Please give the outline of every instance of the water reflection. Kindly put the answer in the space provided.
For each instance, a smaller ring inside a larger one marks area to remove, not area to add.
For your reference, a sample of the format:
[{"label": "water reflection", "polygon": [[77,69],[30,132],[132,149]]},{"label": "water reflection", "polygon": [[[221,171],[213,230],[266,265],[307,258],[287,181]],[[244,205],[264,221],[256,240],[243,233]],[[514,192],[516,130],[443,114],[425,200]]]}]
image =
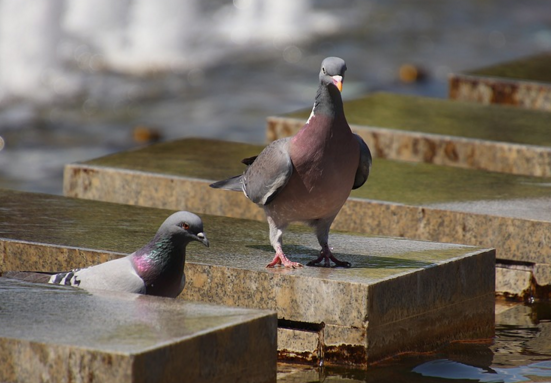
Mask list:
[{"label": "water reflection", "polygon": [[538,362],[526,366],[507,368],[484,369],[467,365],[444,359],[440,359],[425,363],[413,369],[412,371],[427,377],[434,377],[446,379],[461,379],[474,380],[480,382],[500,382],[509,383],[530,381],[532,377],[551,377],[551,361]]},{"label": "water reflection", "polygon": [[356,370],[344,368],[328,367],[322,369],[280,365],[278,369],[278,383],[303,382],[326,382],[339,383],[364,382],[369,383],[424,382],[438,383],[451,382],[501,382],[506,383],[551,381],[551,302],[541,302],[534,305],[513,304],[506,307],[501,301],[496,306],[496,335],[492,341],[454,343],[433,353],[417,355],[404,355],[383,361],[364,370]]}]

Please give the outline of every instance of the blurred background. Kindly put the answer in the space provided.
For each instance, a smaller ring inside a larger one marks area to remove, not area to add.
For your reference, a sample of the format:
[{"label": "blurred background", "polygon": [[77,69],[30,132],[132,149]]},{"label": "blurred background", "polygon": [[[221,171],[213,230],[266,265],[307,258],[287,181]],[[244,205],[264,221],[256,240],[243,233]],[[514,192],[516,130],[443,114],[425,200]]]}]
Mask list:
[{"label": "blurred background", "polygon": [[61,194],[63,165],[70,162],[89,159],[156,141],[195,136],[259,143],[265,142],[265,117],[311,107],[315,94],[320,63],[325,56],[340,56],[347,61],[348,70],[342,97],[349,99],[374,91],[410,93],[433,97],[447,97],[447,74],[522,57],[551,49],[551,2],[538,0],[233,0],[0,0],[0,187]]}]

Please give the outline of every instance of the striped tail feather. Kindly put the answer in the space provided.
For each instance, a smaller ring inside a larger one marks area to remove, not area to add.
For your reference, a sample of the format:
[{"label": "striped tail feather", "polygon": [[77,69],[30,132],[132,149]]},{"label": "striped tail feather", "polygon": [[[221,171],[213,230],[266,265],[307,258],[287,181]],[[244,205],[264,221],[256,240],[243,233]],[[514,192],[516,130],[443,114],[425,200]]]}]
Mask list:
[{"label": "striped tail feather", "polygon": [[79,269],[76,269],[71,271],[67,272],[58,273],[53,275],[49,278],[48,283],[72,286],[79,286],[80,284],[80,280],[78,279],[76,274]]}]

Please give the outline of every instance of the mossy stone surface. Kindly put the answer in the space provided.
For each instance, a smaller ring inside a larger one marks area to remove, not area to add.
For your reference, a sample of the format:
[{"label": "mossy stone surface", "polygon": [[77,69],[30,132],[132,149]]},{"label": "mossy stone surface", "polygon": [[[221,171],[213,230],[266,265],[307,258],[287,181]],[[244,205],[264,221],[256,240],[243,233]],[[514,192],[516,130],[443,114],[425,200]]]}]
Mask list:
[{"label": "mossy stone surface", "polygon": [[[115,256],[131,253],[152,239],[159,226],[173,211],[31,193],[27,193],[0,189],[0,240],[15,240],[61,247],[69,247],[115,253]],[[399,239],[383,238],[343,232],[332,231],[331,237],[336,256],[347,260],[355,266],[351,269],[340,270],[317,268],[303,268],[294,273],[303,276],[329,278],[348,282],[369,283],[407,271],[433,266],[438,262],[465,255],[476,248],[468,246],[436,244]],[[201,214],[207,236],[212,246],[208,248],[192,242],[187,249],[187,261],[205,264],[214,264],[253,270],[264,273],[271,273],[264,266],[273,258],[273,250],[269,243],[267,223],[262,222]],[[319,245],[311,229],[301,225],[292,225],[285,235],[284,249],[295,261],[306,263],[319,255]],[[36,270],[31,261],[28,265],[29,270]]]},{"label": "mossy stone surface", "polygon": [[[375,158],[369,179],[364,186],[352,192],[352,197],[419,205],[437,203],[483,200],[506,200],[520,198],[536,198],[549,196],[551,179],[537,177],[521,176],[470,169],[455,168],[423,163],[414,163],[381,159]],[[203,139],[184,139],[154,145],[137,150],[119,153],[83,162],[86,165],[99,166],[210,180],[214,181],[240,174],[247,168],[240,161],[244,158],[259,154],[265,146]]]},{"label": "mossy stone surface", "polygon": [[537,55],[490,66],[466,72],[465,73],[469,75],[490,77],[497,78],[502,78],[516,80],[542,82],[551,84],[551,54],[547,53]]}]

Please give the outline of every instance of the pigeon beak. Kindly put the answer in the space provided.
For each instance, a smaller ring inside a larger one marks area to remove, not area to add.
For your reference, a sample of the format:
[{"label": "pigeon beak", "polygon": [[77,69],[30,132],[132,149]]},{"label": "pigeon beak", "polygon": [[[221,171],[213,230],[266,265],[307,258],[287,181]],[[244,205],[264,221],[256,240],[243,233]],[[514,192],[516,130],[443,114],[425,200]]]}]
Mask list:
[{"label": "pigeon beak", "polygon": [[332,76],[333,82],[334,84],[341,93],[342,91],[343,84],[343,80],[342,76],[336,75],[334,76]]},{"label": "pigeon beak", "polygon": [[209,247],[209,242],[206,236],[203,232],[201,232],[196,235],[198,241],[202,243],[207,247]]}]

